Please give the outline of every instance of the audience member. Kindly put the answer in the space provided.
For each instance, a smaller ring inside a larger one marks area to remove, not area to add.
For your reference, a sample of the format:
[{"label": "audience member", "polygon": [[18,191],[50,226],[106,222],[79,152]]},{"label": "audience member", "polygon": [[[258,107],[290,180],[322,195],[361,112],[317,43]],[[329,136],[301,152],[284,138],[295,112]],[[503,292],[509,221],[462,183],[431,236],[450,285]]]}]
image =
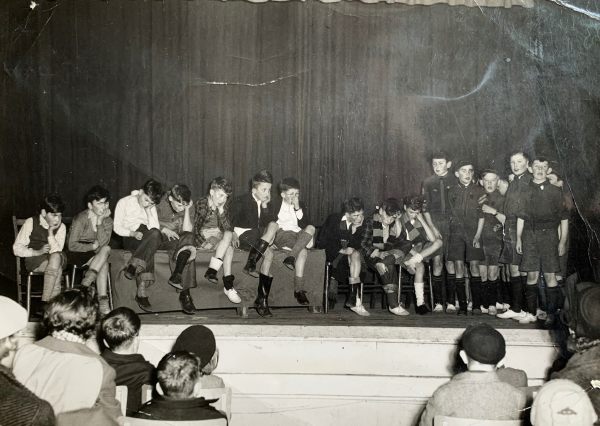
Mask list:
[{"label": "audience member", "polygon": [[173,352],[180,351],[186,351],[197,355],[200,359],[201,376],[199,378],[200,387],[204,389],[225,387],[223,380],[212,373],[217,367],[219,357],[219,353],[213,332],[208,328],[202,325],[195,325],[187,328],[177,338],[172,349]]},{"label": "audience member", "polygon": [[562,379],[548,381],[538,392],[531,408],[530,420],[532,425],[549,426],[591,426],[599,419],[585,389],[570,380]]},{"label": "audience member", "polygon": [[53,409],[49,403],[39,398],[19,382],[15,378],[9,369],[16,346],[12,336],[27,325],[28,318],[27,311],[21,306],[7,297],[0,296],[0,364],[0,411],[0,423],[4,426],[51,426],[55,424],[55,419]]},{"label": "audience member", "polygon": [[15,256],[24,258],[26,268],[28,272],[44,272],[44,280],[42,296],[42,302],[47,302],[61,292],[62,271],[66,264],[66,257],[63,251],[66,235],[66,228],[62,221],[62,215],[66,207],[59,195],[48,195],[40,202],[39,215],[27,219],[21,228],[13,245],[13,252]]},{"label": "audience member", "polygon": [[[86,341],[94,334],[98,312],[92,298],[87,291],[69,290],[52,299],[44,312],[43,323],[47,330],[48,336],[37,342],[23,346],[16,353],[13,370],[15,377],[39,397],[48,401],[57,415],[74,411],[89,410],[90,418],[88,425],[106,425],[106,418],[110,419],[110,424],[115,423],[120,415],[119,404],[115,397],[115,372],[101,357],[86,345]],[[93,413],[97,413],[106,417],[101,421],[94,421]]]},{"label": "audience member", "polygon": [[101,329],[103,342],[108,347],[100,354],[104,359],[116,372],[116,377],[115,381],[117,386],[125,385],[128,389],[127,404],[127,416],[138,410],[142,402],[142,386],[146,384],[152,385],[156,384],[155,370],[154,366],[138,353],[139,343],[139,332],[141,324],[140,319],[136,313],[127,307],[121,307],[112,311],[102,320]]},{"label": "audience member", "polygon": [[101,315],[106,315],[110,310],[107,292],[109,268],[108,258],[111,250],[109,244],[113,228],[113,220],[110,216],[111,212],[109,206],[109,191],[102,187],[97,185],[90,189],[86,195],[87,209],[75,216],[70,227],[68,239],[68,258],[70,263],[79,266],[87,266],[88,268],[80,285],[87,287],[96,282],[98,297],[99,311]]},{"label": "audience member", "polygon": [[[600,285],[593,283],[580,292],[576,305],[569,307],[571,320],[569,325],[575,332],[570,339],[569,346],[574,353],[568,361],[565,367],[561,370],[552,374],[550,379],[568,379],[574,382],[586,390],[591,389],[591,380],[600,380]],[[600,417],[600,390],[596,387],[590,391],[589,395],[597,415]]]},{"label": "audience member", "polygon": [[156,420],[191,420],[226,419],[225,415],[209,405],[215,400],[207,400],[202,397],[194,397],[195,392],[199,385],[199,379],[201,375],[200,364],[200,358],[194,354],[184,351],[177,351],[166,354],[157,365],[157,389],[158,395],[141,407],[134,417]]},{"label": "audience member", "polygon": [[476,324],[467,328],[463,334],[459,343],[460,351],[460,356],[467,366],[469,371],[455,375],[450,382],[438,388],[428,402],[420,422],[420,426],[432,426],[436,415],[441,415],[462,418],[485,420],[518,420],[525,405],[526,399],[525,393],[507,383],[502,382],[495,371],[505,356],[506,350],[504,338],[500,333],[488,324]]}]

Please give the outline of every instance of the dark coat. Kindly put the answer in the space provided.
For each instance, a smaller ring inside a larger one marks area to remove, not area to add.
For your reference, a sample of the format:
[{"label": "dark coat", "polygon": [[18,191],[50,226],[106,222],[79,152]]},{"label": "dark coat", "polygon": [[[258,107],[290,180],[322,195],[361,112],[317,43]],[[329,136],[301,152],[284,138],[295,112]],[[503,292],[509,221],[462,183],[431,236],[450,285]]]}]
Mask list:
[{"label": "dark coat", "polygon": [[257,204],[250,192],[234,199],[231,207],[232,223],[234,227],[253,229],[258,228],[261,233],[265,230],[268,224],[277,220],[277,214],[274,213],[272,200],[265,209],[261,207],[261,214],[259,220],[257,209]]}]

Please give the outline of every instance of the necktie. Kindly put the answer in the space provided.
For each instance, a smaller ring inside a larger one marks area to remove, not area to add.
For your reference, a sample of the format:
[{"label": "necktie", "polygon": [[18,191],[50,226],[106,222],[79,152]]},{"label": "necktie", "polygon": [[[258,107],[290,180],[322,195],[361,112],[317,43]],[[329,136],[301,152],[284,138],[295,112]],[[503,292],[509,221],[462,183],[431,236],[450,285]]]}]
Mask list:
[{"label": "necktie", "polygon": [[440,186],[441,206],[441,212],[444,213],[445,213],[445,192],[444,194],[445,188],[444,183],[444,179],[440,178],[439,181]]}]

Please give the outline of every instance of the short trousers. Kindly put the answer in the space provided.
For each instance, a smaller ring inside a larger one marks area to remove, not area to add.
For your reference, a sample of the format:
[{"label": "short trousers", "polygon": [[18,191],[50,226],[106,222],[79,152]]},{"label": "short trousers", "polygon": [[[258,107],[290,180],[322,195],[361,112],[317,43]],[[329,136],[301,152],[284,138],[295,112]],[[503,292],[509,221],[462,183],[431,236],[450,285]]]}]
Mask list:
[{"label": "short trousers", "polygon": [[296,242],[298,237],[298,233],[293,231],[278,230],[275,236],[274,243],[278,248],[283,249],[292,249]]},{"label": "short trousers", "polygon": [[200,230],[203,237],[204,241],[199,248],[207,250],[214,250],[223,238],[223,232],[218,228],[208,228]]},{"label": "short trousers", "polygon": [[522,244],[522,248],[523,252],[520,270],[524,272],[530,272],[541,271],[545,273],[551,273],[560,272],[560,263],[558,253],[558,245],[559,241],[557,228],[552,229],[538,230],[527,229],[523,231]]},{"label": "short trousers", "polygon": [[448,258],[448,252],[450,233],[450,228],[449,223],[448,216],[440,213],[431,213],[431,217],[434,224],[442,236],[443,246],[430,257],[435,257],[441,254],[444,258]]},{"label": "short trousers", "polygon": [[[47,253],[42,255],[29,257],[24,258],[25,266],[28,272],[44,272],[47,267],[50,254]],[[62,258],[62,266],[64,267],[67,262],[67,258],[64,252],[59,252]]]},{"label": "short trousers", "polygon": [[255,247],[259,240],[263,235],[258,228],[252,228],[239,236],[239,244],[240,242],[239,248],[246,251],[250,251],[252,247]]},{"label": "short trousers", "polygon": [[513,220],[507,219],[504,225],[503,243],[502,250],[500,256],[499,262],[505,264],[520,265],[522,260],[522,255],[516,251],[516,240],[517,242],[516,233],[516,219]]},{"label": "short trousers", "polygon": [[489,234],[484,231],[482,234],[481,242],[485,258],[485,265],[490,266],[497,266],[499,263],[500,256],[502,249],[502,238],[501,234],[489,233]]},{"label": "short trousers", "polygon": [[451,229],[447,251],[447,261],[464,261],[468,262],[473,261],[481,261],[485,260],[483,249],[473,247],[473,242],[475,231],[472,232],[464,231],[457,229]]},{"label": "short trousers", "polygon": [[77,252],[67,251],[67,258],[69,259],[69,263],[80,267],[88,264],[95,255],[95,251],[91,250],[86,252]]}]

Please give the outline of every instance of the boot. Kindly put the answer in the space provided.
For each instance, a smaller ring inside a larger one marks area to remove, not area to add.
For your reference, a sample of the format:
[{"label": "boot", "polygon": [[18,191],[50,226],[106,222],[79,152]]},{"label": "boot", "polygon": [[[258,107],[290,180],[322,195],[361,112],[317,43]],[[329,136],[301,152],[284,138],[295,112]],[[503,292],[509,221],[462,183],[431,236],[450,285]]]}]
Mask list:
[{"label": "boot", "polygon": [[424,297],[424,282],[414,282],[415,295],[416,299],[416,305],[415,309],[416,313],[420,315],[424,315],[430,312],[429,307],[425,304]]},{"label": "boot", "polygon": [[257,297],[255,300],[255,307],[258,314],[263,317],[272,317],[272,314],[269,308],[268,303],[268,296],[270,291],[271,285],[273,278],[268,276],[261,273],[259,276],[259,284],[257,293]]},{"label": "boot", "polygon": [[81,282],[81,285],[85,287],[89,287],[96,279],[98,273],[96,270],[89,268],[86,272],[84,277]]},{"label": "boot", "polygon": [[182,310],[185,314],[192,315],[196,312],[196,308],[193,302],[189,289],[184,289],[179,295],[179,299],[182,309]]},{"label": "boot", "polygon": [[225,294],[231,302],[236,304],[241,303],[241,299],[234,287],[233,284],[235,278],[234,275],[223,276],[224,292]]},{"label": "boot", "polygon": [[152,312],[151,308],[152,308],[146,293],[147,284],[146,281],[141,280],[137,279],[137,293],[135,297],[135,300],[138,305],[140,309],[146,312]]},{"label": "boot", "polygon": [[211,257],[209,265],[209,267],[206,272],[204,276],[208,281],[214,284],[218,284],[218,279],[217,274],[223,263],[223,260],[219,258],[213,257]]},{"label": "boot", "polygon": [[177,256],[175,267],[168,281],[170,285],[179,290],[183,290],[182,279],[182,273],[191,255],[191,250],[182,250]]},{"label": "boot", "polygon": [[249,253],[246,265],[244,267],[243,271],[247,274],[254,277],[260,277],[256,273],[256,265],[269,245],[269,243],[261,239],[260,238],[255,247],[252,247]]}]

